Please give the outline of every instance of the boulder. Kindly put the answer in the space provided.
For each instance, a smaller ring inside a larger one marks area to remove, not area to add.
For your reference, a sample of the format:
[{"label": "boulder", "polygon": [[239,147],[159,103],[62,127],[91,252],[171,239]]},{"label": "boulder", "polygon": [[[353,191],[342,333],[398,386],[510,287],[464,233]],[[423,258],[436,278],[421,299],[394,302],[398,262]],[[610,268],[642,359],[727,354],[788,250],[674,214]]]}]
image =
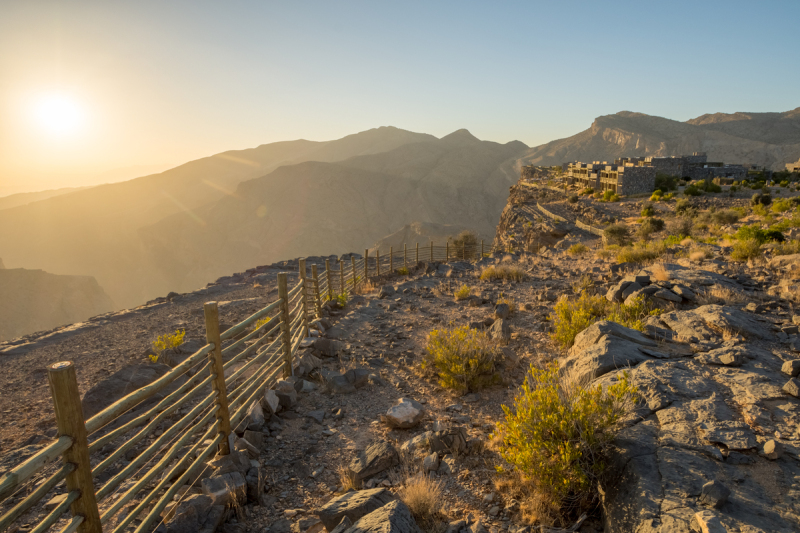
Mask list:
[{"label": "boulder", "polygon": [[800,399],[800,382],[795,378],[790,378],[790,380],[782,387],[782,391],[795,397]]},{"label": "boulder", "polygon": [[213,501],[210,497],[198,494],[194,494],[189,496],[176,504],[166,515],[164,520],[167,533],[195,533],[202,529],[213,507]]},{"label": "boulder", "polygon": [[665,288],[662,288],[651,295],[655,298],[659,298],[663,300],[674,302],[678,303],[682,301],[682,297],[676,294],[670,290]]},{"label": "boulder", "polygon": [[389,491],[384,488],[376,488],[367,490],[355,491],[344,494],[333,499],[320,508],[315,512],[327,530],[332,531],[345,517],[354,522],[389,503],[396,500],[395,496]]},{"label": "boulder", "polygon": [[340,341],[324,338],[317,338],[314,342],[313,347],[322,355],[328,357],[335,357],[344,349],[345,345]]},{"label": "boulder", "polygon": [[247,415],[248,424],[247,429],[255,431],[259,431],[263,427],[266,422],[266,418],[262,408],[259,402],[254,402],[248,410]]},{"label": "boulder", "polygon": [[348,466],[348,470],[353,479],[358,483],[399,464],[399,457],[397,452],[391,444],[385,441],[378,441],[367,446],[365,450],[359,453],[357,457],[352,460]]},{"label": "boulder", "polygon": [[800,360],[790,360],[792,361],[787,361],[783,363],[781,370],[785,374],[791,377],[797,377],[800,373]]},{"label": "boulder", "polygon": [[344,375],[338,374],[327,375],[325,383],[328,391],[333,394],[347,394],[356,392],[356,388]]},{"label": "boulder", "polygon": [[340,522],[330,533],[343,533],[352,526],[352,521],[345,515]]},{"label": "boulder", "polygon": [[621,297],[622,300],[625,300],[634,293],[639,291],[644,288],[638,283],[634,282],[629,284],[628,284],[622,292]]},{"label": "boulder", "polygon": [[464,452],[467,448],[467,435],[466,430],[462,427],[459,426],[448,429],[434,432],[429,436],[429,444],[432,452],[443,453],[455,453]]},{"label": "boulder", "polygon": [[727,501],[730,494],[730,490],[719,482],[714,480],[703,485],[699,499],[700,503],[717,509],[721,508]]},{"label": "boulder", "polygon": [[511,339],[511,328],[507,320],[501,319],[498,318],[492,325],[489,330],[489,334],[492,339],[502,343],[508,343]]},{"label": "boulder", "polygon": [[385,505],[361,518],[350,527],[345,533],[423,533],[412,516],[408,507],[401,500],[395,500]]},{"label": "boulder", "polygon": [[276,414],[280,408],[280,401],[277,395],[274,390],[270,389],[265,389],[264,399],[263,403],[268,410],[269,410],[271,414]]},{"label": "boulder", "polygon": [[771,439],[764,443],[762,450],[763,455],[768,459],[772,460],[776,460],[780,458],[783,453],[783,446],[781,442]]},{"label": "boulder", "polygon": [[439,467],[439,458],[437,452],[432,452],[423,459],[423,471],[427,473],[428,472],[437,471]]},{"label": "boulder", "polygon": [[696,301],[696,295],[693,291],[688,288],[681,285],[676,285],[672,287],[672,291],[679,296],[684,299],[692,302]]},{"label": "boulder", "polygon": [[379,292],[379,298],[384,299],[395,295],[396,292],[394,287],[391,285],[385,285],[383,286],[382,286]]},{"label": "boulder", "polygon": [[424,415],[424,408],[420,403],[411,399],[402,398],[395,405],[388,409],[386,415],[386,419],[389,425],[393,427],[405,429],[415,427],[422,419]]},{"label": "boulder", "polygon": [[510,314],[510,307],[504,303],[500,303],[495,308],[495,317],[501,319],[507,319]]},{"label": "boulder", "polygon": [[724,527],[719,518],[715,513],[709,510],[703,510],[694,514],[690,525],[693,531],[697,531],[699,533],[726,533],[729,531]]},{"label": "boulder", "polygon": [[275,393],[279,400],[281,406],[286,409],[292,408],[297,402],[297,392],[293,383],[286,380],[279,380],[274,386]]},{"label": "boulder", "polygon": [[369,377],[371,373],[370,369],[359,368],[347,370],[344,375],[348,382],[357,388],[361,388],[369,383]]},{"label": "boulder", "polygon": [[716,341],[722,336],[720,332],[725,330],[742,334],[745,338],[760,339],[770,336],[769,329],[752,315],[734,307],[717,305],[707,305],[691,310],[674,311],[662,314],[659,318],[671,329],[689,342],[695,342],[712,340]]},{"label": "boulder", "polygon": [[212,476],[201,480],[201,487],[204,495],[209,496],[215,505],[224,505],[236,501],[241,504],[246,503],[247,485],[245,478],[240,472],[236,471]]}]

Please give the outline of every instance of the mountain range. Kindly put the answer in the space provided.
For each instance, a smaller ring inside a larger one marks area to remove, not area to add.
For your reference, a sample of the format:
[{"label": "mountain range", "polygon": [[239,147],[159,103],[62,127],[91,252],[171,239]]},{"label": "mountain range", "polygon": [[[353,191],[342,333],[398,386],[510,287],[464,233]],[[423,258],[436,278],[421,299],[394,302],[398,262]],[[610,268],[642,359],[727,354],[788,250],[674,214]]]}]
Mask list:
[{"label": "mountain range", "polygon": [[[378,243],[401,247],[404,238],[440,237],[442,227],[469,228],[482,235],[492,235],[508,195],[508,187],[518,179],[521,164],[554,165],[573,160],[611,160],[618,156],[677,155],[706,150],[710,160],[756,164],[776,169],[800,157],[800,108],[784,113],[709,114],[684,122],[627,111],[596,118],[590,128],[576,135],[531,148],[517,141],[502,144],[479,140],[463,129],[441,138],[385,126],[327,142],[300,140],[272,143],[249,149],[224,152],[141,178],[79,190],[0,210],[0,255],[8,268],[42,269],[55,274],[94,276],[117,308],[134,306],[171,291],[186,292],[231,272],[298,256],[362,251]],[[416,220],[422,225],[403,229]]]}]

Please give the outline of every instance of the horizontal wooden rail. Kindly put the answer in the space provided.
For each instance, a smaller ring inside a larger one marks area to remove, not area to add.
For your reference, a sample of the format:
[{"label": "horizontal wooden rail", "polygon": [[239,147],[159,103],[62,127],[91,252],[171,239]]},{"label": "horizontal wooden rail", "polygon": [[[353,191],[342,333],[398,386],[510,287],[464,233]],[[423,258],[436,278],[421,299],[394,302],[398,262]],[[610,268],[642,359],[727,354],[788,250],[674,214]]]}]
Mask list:
[{"label": "horizontal wooden rail", "polygon": [[239,334],[240,332],[245,330],[249,325],[255,322],[280,306],[282,300],[278,299],[277,301],[271,303],[264,308],[256,312],[252,315],[241,322],[233,326],[221,334],[220,336],[222,340],[226,340]]},{"label": "horizontal wooden rail", "polygon": [[72,463],[67,463],[60,468],[56,473],[51,476],[44,482],[37,486],[35,490],[0,518],[0,531],[4,531],[10,524],[30,508],[37,503],[54,487],[66,477],[66,475],[75,470],[75,465]]},{"label": "horizontal wooden rail", "polygon": [[60,503],[41,521],[29,532],[32,533],[43,533],[59,520],[64,513],[69,510],[71,504],[80,498],[80,491],[73,491],[68,493],[66,498]]},{"label": "horizontal wooden rail", "polygon": [[68,436],[61,436],[55,441],[19,465],[6,472],[0,479],[0,499],[3,499],[10,495],[16,488],[29,479],[47,464],[58,458],[73,445],[73,439]]},{"label": "horizontal wooden rail", "polygon": [[205,356],[213,350],[213,345],[206,345],[162,377],[143,387],[127,395],[91,418],[86,423],[86,430],[90,434],[102,427],[132,407],[140,403],[162,389],[200,361]]}]

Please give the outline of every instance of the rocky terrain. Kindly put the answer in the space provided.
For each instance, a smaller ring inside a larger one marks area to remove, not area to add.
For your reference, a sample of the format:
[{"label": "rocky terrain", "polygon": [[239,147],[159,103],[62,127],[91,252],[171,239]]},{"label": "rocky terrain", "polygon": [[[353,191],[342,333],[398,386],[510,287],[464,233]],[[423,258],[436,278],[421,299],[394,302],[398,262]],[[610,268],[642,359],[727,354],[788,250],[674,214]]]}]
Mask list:
[{"label": "rocky terrain", "polygon": [[[341,306],[328,304],[305,344],[293,377],[265,393],[262,410],[239,428],[235,455],[216,459],[164,519],[160,531],[291,532],[350,531],[522,532],[531,531],[676,532],[680,531],[791,532],[800,527],[800,380],[800,314],[794,310],[800,294],[791,281],[800,255],[780,255],[777,248],[765,245],[765,256],[744,262],[731,260],[732,245],[722,237],[715,245],[696,221],[696,241],[672,244],[655,260],[620,263],[596,234],[576,228],[578,218],[600,225],[613,220],[637,224],[641,198],[606,204],[584,196],[572,203],[560,192],[517,184],[499,223],[496,244],[513,252],[498,252],[477,262],[420,263],[406,276],[385,276]],[[135,387],[152,364],[146,358],[155,335],[185,328],[190,348],[203,342],[202,302],[219,299],[223,322],[233,324],[275,297],[275,273],[285,270],[296,280],[296,261],[256,268],[224,278],[198,291],[161,298],[139,308],[97,317],[85,323],[0,344],[3,465],[13,464],[55,434],[44,369],[47,364],[64,359],[76,361],[85,410],[113,400],[96,391]],[[571,525],[530,524],[523,498],[509,489],[495,467],[505,466],[492,435],[531,365],[552,363],[586,383],[609,385],[626,369],[640,397],[617,437],[596,506]],[[486,330],[498,344],[498,384],[460,395],[442,387],[431,372],[421,369],[428,332],[452,324]],[[645,297],[659,310],[647,317],[642,332],[600,319],[579,333],[568,350],[551,339],[553,309],[559,298],[573,298],[582,290],[617,303]],[[432,519],[415,515],[408,490],[423,473],[442,490]],[[483,268],[512,265],[526,273],[522,281],[481,280]],[[692,198],[694,206],[744,206],[745,194]],[[710,231],[731,232],[765,218],[754,213]],[[676,219],[673,202],[656,204],[659,216]],[[452,295],[463,285],[470,287],[470,297],[458,300]],[[772,215],[772,222],[790,219],[791,211]],[[554,222],[541,208],[567,219]],[[775,195],[790,197],[793,192],[781,187]],[[575,254],[575,243],[587,249]]]}]

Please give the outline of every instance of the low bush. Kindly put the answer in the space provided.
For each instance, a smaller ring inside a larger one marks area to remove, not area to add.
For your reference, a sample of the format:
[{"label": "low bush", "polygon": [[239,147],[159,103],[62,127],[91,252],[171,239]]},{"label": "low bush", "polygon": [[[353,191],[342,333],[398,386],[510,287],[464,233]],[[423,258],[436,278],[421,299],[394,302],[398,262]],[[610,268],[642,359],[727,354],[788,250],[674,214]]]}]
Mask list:
[{"label": "low bush", "polygon": [[628,247],[623,247],[617,255],[616,258],[617,263],[623,263],[627,262],[640,264],[655,260],[663,255],[668,251],[664,241],[652,241],[650,242],[640,242]]},{"label": "low bush", "polygon": [[396,270],[396,274],[403,276],[408,276],[410,273],[408,268],[406,267],[401,267],[397,269]]},{"label": "low bush", "polygon": [[670,235],[681,236],[681,239],[692,235],[692,223],[691,219],[684,217],[677,217],[677,218],[670,220],[667,225],[667,230]]},{"label": "low bush", "polygon": [[567,251],[568,254],[574,256],[581,255],[585,253],[589,250],[586,246],[581,243],[576,243],[571,246]]},{"label": "low bush", "polygon": [[756,204],[752,206],[752,210],[754,214],[762,217],[766,217],[768,214],[767,208],[764,205],[760,204]]},{"label": "low bush", "polygon": [[788,211],[792,208],[792,202],[787,199],[781,199],[774,202],[771,206],[771,210],[776,213],[782,213]]},{"label": "low bush", "polygon": [[779,243],[773,250],[774,255],[787,255],[800,254],[800,240],[789,240],[782,243]]},{"label": "low bush", "polygon": [[700,184],[700,188],[702,188],[705,192],[714,193],[721,193],[722,189],[720,185],[716,184],[709,180]]},{"label": "low bush", "polygon": [[454,296],[456,300],[464,300],[470,297],[471,293],[471,288],[464,283],[461,287],[454,292]]},{"label": "low bush", "polygon": [[676,193],[671,192],[666,194],[662,196],[663,201],[669,201],[673,199],[675,194]]},{"label": "low bush", "polygon": [[530,367],[528,375],[517,393],[512,407],[502,406],[506,417],[498,423],[496,435],[501,440],[500,455],[530,480],[536,497],[544,508],[540,512],[551,519],[566,516],[571,519],[582,511],[597,504],[597,488],[609,464],[608,457],[614,438],[622,426],[621,422],[633,412],[638,390],[631,384],[627,373],[620,374],[610,386],[580,384],[561,374],[557,362],[545,368]]},{"label": "low bush", "polygon": [[620,197],[614,192],[610,190],[607,190],[603,192],[602,197],[599,201],[606,202],[616,202],[620,200]]},{"label": "low bush", "polygon": [[659,201],[662,199],[663,193],[660,189],[656,189],[652,194],[650,198],[651,203],[652,202]]},{"label": "low bush", "polygon": [[338,303],[342,308],[346,307],[348,299],[348,293],[349,292],[345,291],[340,293],[333,292],[332,295],[326,295],[325,300],[328,301],[332,301]]},{"label": "low bush", "polygon": [[594,189],[590,187],[584,189],[578,194],[583,195],[591,195],[595,193]]},{"label": "low bush", "polygon": [[678,178],[674,176],[667,175],[658,173],[656,176],[654,184],[656,189],[663,191],[668,191],[677,189],[678,183]]},{"label": "low bush", "polygon": [[643,239],[648,239],[652,234],[663,230],[665,226],[665,222],[661,219],[652,217],[644,219],[639,227],[638,232],[639,236]]},{"label": "low bush", "polygon": [[692,203],[685,199],[679,199],[675,205],[675,214],[680,215],[685,215],[689,214],[693,208]]},{"label": "low bush", "polygon": [[497,349],[485,332],[470,328],[466,326],[439,329],[429,332],[426,346],[427,352],[422,364],[423,370],[433,370],[438,376],[439,383],[442,387],[454,389],[459,391],[476,390],[496,381],[495,366],[497,355]]},{"label": "low bush", "polygon": [[171,334],[168,333],[158,336],[156,340],[152,342],[152,345],[157,354],[167,349],[173,349],[179,347],[183,342],[185,335],[185,330],[177,330]]},{"label": "low bush", "polygon": [[731,257],[733,260],[743,262],[760,257],[762,256],[761,243],[756,238],[749,238],[748,239],[740,240],[735,243],[731,253]]},{"label": "low bush", "polygon": [[756,193],[751,198],[751,206],[761,205],[766,206],[771,204],[772,200],[770,194]]},{"label": "low bush", "polygon": [[526,279],[526,272],[520,267],[509,265],[500,265],[498,266],[489,266],[483,270],[480,276],[480,280],[498,280],[523,281]]},{"label": "low bush", "polygon": [[726,209],[724,210],[717,211],[711,214],[711,218],[715,223],[722,224],[732,224],[738,221],[741,217],[740,213],[733,209]]},{"label": "low bush", "polygon": [[685,188],[683,192],[685,196],[698,196],[703,194],[703,191],[695,185],[691,184],[686,187]]},{"label": "low bush", "polygon": [[655,215],[655,210],[651,203],[650,205],[649,203],[644,205],[641,211],[640,215],[643,217],[651,217]]},{"label": "low bush", "polygon": [[609,244],[625,245],[629,240],[629,228],[622,224],[612,224],[605,228],[603,233],[606,241]]},{"label": "low bush", "polygon": [[753,239],[758,241],[759,245],[769,242],[783,242],[785,239],[781,232],[772,229],[764,230],[756,225],[750,225],[739,228],[734,236],[737,240],[742,241]]},{"label": "low bush", "polygon": [[577,194],[572,194],[568,196],[568,202],[573,203],[579,202],[578,201],[579,198]]},{"label": "low bush", "polygon": [[738,186],[734,185],[733,185],[729,188],[729,192],[734,193],[738,191],[739,190]]},{"label": "low bush", "polygon": [[444,490],[442,481],[432,479],[426,475],[421,473],[407,479],[398,493],[399,498],[406,504],[414,517],[424,528],[424,532],[435,528],[436,523],[440,521],[444,500]]},{"label": "low bush", "polygon": [[644,328],[643,321],[649,314],[660,312],[641,297],[630,305],[609,302],[604,296],[592,294],[588,291],[584,291],[575,298],[571,299],[565,295],[556,302],[553,313],[549,318],[553,324],[552,339],[564,348],[571,347],[577,335],[597,320],[604,319],[616,322],[624,326],[642,331]]}]

